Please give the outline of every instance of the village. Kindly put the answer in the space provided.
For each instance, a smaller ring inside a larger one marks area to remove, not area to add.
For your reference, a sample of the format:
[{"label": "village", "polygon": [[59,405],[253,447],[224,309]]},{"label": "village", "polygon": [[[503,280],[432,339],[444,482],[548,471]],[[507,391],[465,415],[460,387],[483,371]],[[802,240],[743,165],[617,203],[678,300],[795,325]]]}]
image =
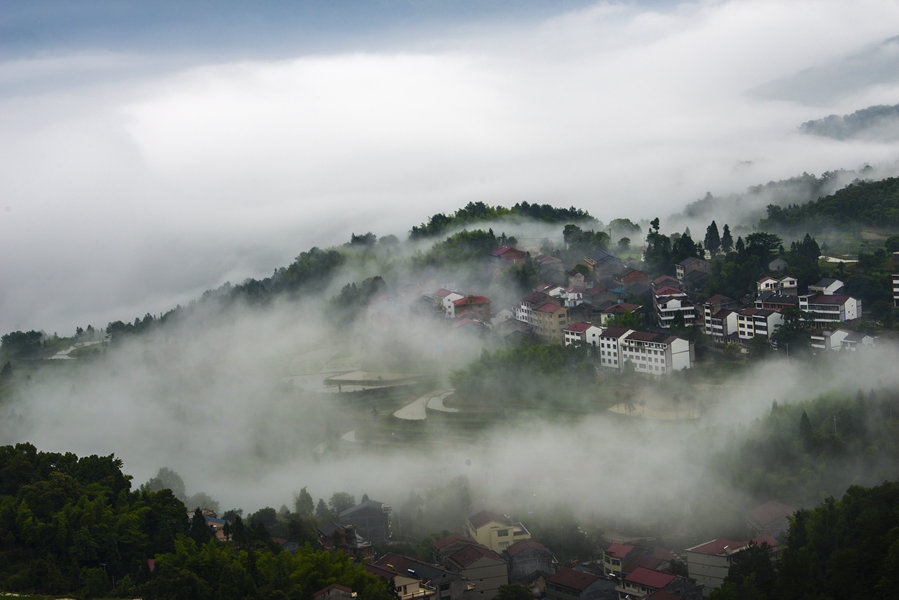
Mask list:
[{"label": "village", "polygon": [[[440,289],[421,298],[422,313],[432,309],[460,329],[489,330],[509,342],[530,334],[547,344],[582,345],[591,349],[600,368],[663,375],[696,366],[695,341],[672,334],[692,327],[699,330],[720,349],[730,346],[745,354],[748,345],[762,341],[776,350],[776,332],[790,319],[808,328],[812,352],[850,350],[874,345],[876,336],[853,329],[862,321],[862,300],[846,294],[843,280],[827,277],[807,286],[807,293],[798,294],[798,279],[784,273],[788,266],[784,258],[774,257],[767,264],[769,274],[757,280],[755,294],[737,300],[716,292],[709,295],[702,293],[712,272],[712,261],[692,256],[675,264],[676,276],[656,275],[632,268],[608,250],[599,249],[584,257],[575,273],[556,256],[546,255],[535,258],[541,284],[514,306],[493,310],[490,299],[464,290]],[[495,272],[525,263],[531,257],[524,251],[504,245],[490,254]],[[899,274],[893,274],[893,306],[899,306]],[[899,253],[894,253],[893,264],[899,266]]]},{"label": "village", "polygon": [[[716,538],[685,549],[672,550],[655,544],[651,538],[629,539],[609,536],[599,557],[592,561],[560,564],[551,550],[533,537],[525,524],[503,514],[482,510],[470,516],[459,530],[434,541],[431,561],[392,552],[392,507],[382,502],[368,499],[339,513],[336,519],[317,527],[318,546],[332,553],[342,553],[364,564],[368,572],[389,582],[399,600],[489,600],[493,598],[545,598],[549,600],[595,600],[662,599],[700,600],[722,584],[735,557],[743,552],[761,550],[777,561],[780,542],[790,526],[787,519],[796,509],[775,501],[765,502],[745,515],[745,539]],[[356,592],[336,583],[316,592],[315,600],[352,600]],[[204,521],[219,541],[230,541],[232,533],[226,521],[208,513]],[[297,552],[298,544],[283,538],[272,538],[286,551]]]},{"label": "village", "polygon": [[[757,281],[755,294],[738,300],[719,294],[701,294],[712,268],[710,260],[691,257],[676,264],[676,276],[656,276],[633,268],[605,249],[584,256],[581,269],[572,272],[558,257],[547,255],[535,258],[542,283],[516,304],[493,311],[489,297],[443,287],[419,298],[414,311],[445,320],[452,328],[497,336],[514,345],[529,336],[544,344],[584,347],[600,369],[661,377],[698,366],[693,340],[672,333],[697,328],[719,349],[730,346],[745,355],[748,344],[761,342],[776,348],[775,333],[797,315],[810,330],[811,352],[852,352],[876,346],[876,336],[854,330],[862,316],[862,301],[845,293],[843,281],[823,277],[799,295],[797,279],[784,273],[787,265],[783,258],[774,258],[767,264],[770,273]],[[653,538],[604,532],[600,554],[595,560],[560,563],[551,549],[533,537],[525,524],[505,514],[484,510],[471,515],[458,530],[434,541],[430,560],[393,552],[392,508],[386,503],[367,499],[317,527],[318,547],[346,554],[364,563],[368,572],[389,581],[400,600],[484,600],[534,597],[558,600],[701,599],[723,584],[736,557],[747,552],[761,552],[776,562],[795,508],[772,499],[744,514],[745,535],[738,539],[714,538],[687,548],[664,548]],[[532,259],[525,251],[504,245],[492,252],[489,259],[494,275]],[[336,583],[317,592],[315,600],[351,600],[356,592]],[[423,397],[429,410],[456,411],[441,404],[452,391],[440,391]],[[221,520],[206,517],[219,539],[226,540]],[[899,275],[893,275],[893,302],[899,307]],[[275,538],[290,551],[297,543]],[[399,385],[395,382],[378,381],[383,386]],[[346,386],[353,381],[337,378]]]}]

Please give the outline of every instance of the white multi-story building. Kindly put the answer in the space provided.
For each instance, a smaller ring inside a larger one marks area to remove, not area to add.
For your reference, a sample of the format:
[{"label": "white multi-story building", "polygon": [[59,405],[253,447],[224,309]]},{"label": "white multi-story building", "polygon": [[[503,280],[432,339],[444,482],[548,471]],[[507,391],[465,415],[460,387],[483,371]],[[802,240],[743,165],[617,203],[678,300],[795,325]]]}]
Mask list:
[{"label": "white multi-story building", "polygon": [[799,310],[809,314],[809,320],[816,326],[822,326],[828,323],[840,322],[841,323],[859,318],[862,314],[862,301],[849,296],[839,295],[816,294],[799,296]]},{"label": "white multi-story building", "polygon": [[623,327],[605,327],[599,337],[599,351],[600,365],[607,368],[620,369],[621,365],[621,340],[628,334],[633,331]]},{"label": "white multi-story building", "polygon": [[447,289],[441,289],[434,295],[436,295],[447,318],[454,318],[455,314],[455,308],[454,301],[465,297],[461,294]]},{"label": "white multi-story building", "polygon": [[706,314],[704,322],[704,332],[714,341],[718,343],[725,343],[738,333],[738,313],[728,309],[722,309],[713,314]]},{"label": "white multi-story building", "polygon": [[646,332],[633,331],[623,337],[619,344],[621,361],[622,365],[628,362],[632,364],[635,371],[645,373],[660,375],[692,367],[693,359],[693,349],[688,340],[669,335]]},{"label": "white multi-story building", "polygon": [[689,300],[686,293],[674,287],[666,286],[653,291],[653,301],[656,313],[656,318],[660,327],[669,328],[673,322],[677,314],[682,314],[685,325],[689,326],[694,324],[696,320],[696,312],[694,304]]},{"label": "white multi-story building", "polygon": [[764,336],[769,340],[778,327],[784,323],[784,319],[781,313],[771,310],[759,308],[746,308],[741,310],[737,313],[738,325],[738,336],[740,340],[745,341],[753,338],[759,335]]},{"label": "white multi-story building", "polygon": [[893,299],[895,308],[899,308],[899,273],[892,275],[892,279]]}]

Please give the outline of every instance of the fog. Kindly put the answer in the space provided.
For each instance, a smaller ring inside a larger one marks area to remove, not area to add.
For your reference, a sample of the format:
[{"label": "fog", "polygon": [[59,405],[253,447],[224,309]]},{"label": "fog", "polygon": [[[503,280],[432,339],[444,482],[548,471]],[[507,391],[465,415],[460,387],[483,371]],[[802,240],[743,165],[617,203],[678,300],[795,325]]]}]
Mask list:
[{"label": "fog", "polygon": [[[189,494],[208,493],[224,508],[240,507],[250,512],[265,506],[292,505],[293,495],[304,486],[316,498],[328,498],[336,491],[373,497],[398,507],[413,493],[466,477],[475,508],[532,509],[564,502],[575,516],[617,523],[633,520],[655,523],[711,522],[751,499],[714,474],[720,452],[739,445],[757,420],[770,412],[774,401],[783,406],[837,392],[853,399],[858,391],[899,389],[899,350],[885,342],[873,350],[805,361],[776,356],[722,381],[697,379],[685,374],[659,379],[637,377],[628,384],[635,407],[633,415],[617,416],[597,408],[621,387],[614,379],[601,380],[582,398],[580,417],[553,416],[533,410],[509,410],[480,428],[477,413],[457,415],[474,425],[472,434],[430,409],[424,422],[405,422],[389,415],[430,390],[448,390],[450,376],[499,342],[450,329],[441,321],[409,311],[416,299],[455,278],[456,289],[468,293],[483,292],[458,272],[409,272],[404,265],[410,249],[398,247],[352,258],[321,295],[303,294],[300,300],[282,297],[259,307],[221,302],[215,293],[144,334],[125,338],[94,359],[47,366],[17,387],[15,396],[0,407],[0,442],[30,441],[42,450],[121,456],[135,486],[145,483],[164,465],[182,475]],[[384,270],[387,290],[354,320],[334,317],[334,297],[344,284]],[[348,374],[362,371],[372,380],[421,376],[421,384],[391,396],[357,394]],[[512,228],[507,231],[537,240],[559,228]],[[699,418],[677,420],[640,418],[656,409]],[[891,468],[871,459],[868,473]],[[325,379],[343,375],[343,390]],[[869,475],[858,471],[851,480],[864,482]],[[837,468],[837,481],[848,477]]]},{"label": "fog", "polygon": [[896,101],[899,79],[895,69],[898,6],[884,3],[728,1],[681,3],[567,3],[551,10],[531,5],[521,13],[462,4],[457,13],[424,3],[406,20],[398,9],[344,15],[335,8],[291,18],[282,11],[249,15],[230,6],[214,16],[137,10],[131,15],[91,8],[63,27],[56,15],[11,6],[4,55],[0,70],[0,331],[36,329],[68,335],[77,327],[163,312],[225,282],[265,276],[310,246],[329,246],[363,230],[403,237],[411,225],[473,201],[507,205],[523,201],[582,207],[600,219],[664,217],[709,192],[722,197],[753,185],[800,174],[896,163],[895,144],[868,140],[835,141],[798,133],[801,122]]}]

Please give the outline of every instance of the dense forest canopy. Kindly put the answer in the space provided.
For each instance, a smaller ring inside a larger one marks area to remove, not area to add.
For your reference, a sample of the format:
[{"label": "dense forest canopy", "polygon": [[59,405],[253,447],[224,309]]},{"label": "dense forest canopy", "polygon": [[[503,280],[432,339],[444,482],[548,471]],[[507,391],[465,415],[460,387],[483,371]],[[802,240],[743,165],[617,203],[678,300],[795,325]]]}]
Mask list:
[{"label": "dense forest canopy", "polygon": [[871,227],[899,227],[899,178],[894,177],[878,181],[857,181],[832,194],[808,203],[783,207],[771,204],[767,209],[767,217],[758,224],[761,229],[793,229],[800,227],[813,233],[826,227],[841,227],[850,222]]}]

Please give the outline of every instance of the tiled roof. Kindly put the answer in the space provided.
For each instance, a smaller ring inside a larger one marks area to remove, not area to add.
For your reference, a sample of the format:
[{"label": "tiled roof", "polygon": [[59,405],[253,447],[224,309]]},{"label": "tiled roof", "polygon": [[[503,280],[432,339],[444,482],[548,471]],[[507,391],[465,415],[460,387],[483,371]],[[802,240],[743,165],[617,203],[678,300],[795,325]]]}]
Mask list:
[{"label": "tiled roof", "polygon": [[537,550],[537,551],[549,553],[548,549],[538,542],[531,540],[519,540],[507,548],[506,551],[510,556],[514,556],[521,552],[528,550]]},{"label": "tiled roof", "polygon": [[681,295],[685,293],[684,292],[672,286],[664,286],[654,291],[655,296],[677,295]]},{"label": "tiled roof", "polygon": [[457,306],[461,306],[483,304],[488,304],[491,302],[488,298],[481,296],[467,296],[453,301],[453,304]]},{"label": "tiled roof", "polygon": [[629,340],[652,342],[659,342],[667,338],[668,334],[661,334],[650,332],[638,331],[634,331],[625,338]]},{"label": "tiled roof", "polygon": [[662,589],[674,579],[675,575],[663,573],[642,567],[637,568],[624,579],[626,581],[657,589]]},{"label": "tiled roof", "polygon": [[447,296],[450,294],[455,293],[450,290],[444,288],[440,288],[435,294],[437,296],[442,298]]},{"label": "tiled roof", "polygon": [[816,304],[823,304],[842,305],[852,298],[844,295],[829,295],[819,294],[809,299],[809,303]]},{"label": "tiled roof", "polygon": [[605,553],[609,555],[613,556],[617,558],[623,558],[634,549],[634,545],[618,544],[617,543],[609,546],[605,549]]},{"label": "tiled roof", "polygon": [[624,302],[613,304],[613,305],[603,310],[602,312],[608,314],[620,314],[628,312],[633,312],[641,307],[640,305]]},{"label": "tiled roof", "polygon": [[717,319],[723,319],[733,312],[734,311],[732,311],[728,309],[721,309],[713,315],[712,314],[712,318]]},{"label": "tiled roof", "polygon": [[461,566],[465,567],[483,558],[491,558],[500,561],[502,560],[491,550],[482,546],[468,545],[454,552],[449,558]]},{"label": "tiled roof", "polygon": [[457,542],[461,542],[469,544],[477,544],[478,542],[472,538],[467,536],[461,536],[457,534],[452,534],[450,535],[435,541],[433,544],[435,548],[440,549]]},{"label": "tiled roof", "polygon": [[629,331],[630,329],[623,327],[619,327],[609,327],[605,328],[600,337],[611,338],[619,338]]},{"label": "tiled roof", "polygon": [[560,305],[550,302],[548,302],[535,309],[541,312],[547,312],[552,313],[557,312],[563,309]]},{"label": "tiled roof", "polygon": [[717,555],[725,553],[725,548],[731,551],[739,549],[745,546],[747,542],[731,540],[724,538],[718,538],[686,550],[704,554],[710,554]]},{"label": "tiled roof", "polygon": [[599,576],[565,567],[557,569],[556,573],[547,579],[547,583],[551,583],[579,591],[583,590],[599,579]]},{"label": "tiled roof", "polygon": [[583,332],[593,325],[587,322],[576,322],[566,327],[565,331],[578,332]]},{"label": "tiled roof", "polygon": [[469,517],[469,521],[477,530],[492,521],[505,525],[510,525],[509,521],[505,516],[496,514],[489,511],[481,511]]},{"label": "tiled roof", "polygon": [[544,302],[551,297],[544,293],[539,291],[535,291],[525,297],[523,301],[533,304],[540,302]]}]

